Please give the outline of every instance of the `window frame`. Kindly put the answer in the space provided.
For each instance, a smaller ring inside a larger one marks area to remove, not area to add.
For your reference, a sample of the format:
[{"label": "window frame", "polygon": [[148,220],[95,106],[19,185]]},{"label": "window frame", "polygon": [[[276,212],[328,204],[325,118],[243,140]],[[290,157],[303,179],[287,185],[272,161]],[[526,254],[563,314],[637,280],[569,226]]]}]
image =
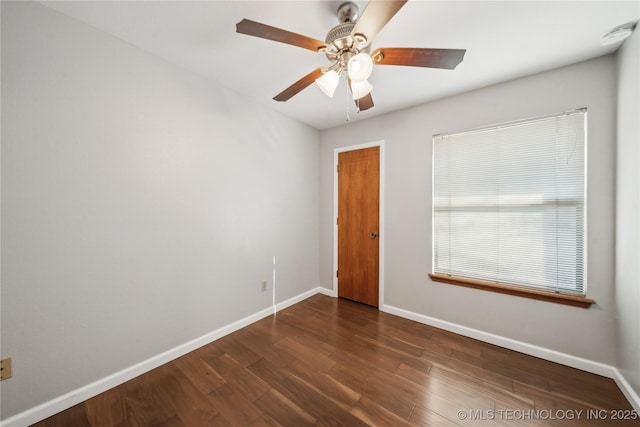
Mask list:
[{"label": "window frame", "polygon": [[[432,190],[431,198],[432,204],[432,267],[429,276],[432,281],[500,293],[584,308],[588,308],[596,302],[586,296],[587,286],[587,247],[586,243],[587,235],[587,143],[588,139],[587,132],[587,108],[583,108],[557,114],[520,120],[458,132],[452,132],[445,134],[437,134],[432,136]],[[584,194],[582,209],[583,225],[581,237],[583,248],[582,271],[583,279],[582,292],[561,292],[550,287],[529,286],[522,284],[511,284],[477,278],[462,277],[444,273],[436,273],[436,212],[437,208],[435,202],[436,192],[435,188],[436,182],[436,159],[435,150],[436,138],[453,135],[495,130],[508,126],[532,123],[536,121],[564,116],[571,114],[582,114],[584,118],[584,137],[581,142],[584,146],[584,159],[583,172]]]}]

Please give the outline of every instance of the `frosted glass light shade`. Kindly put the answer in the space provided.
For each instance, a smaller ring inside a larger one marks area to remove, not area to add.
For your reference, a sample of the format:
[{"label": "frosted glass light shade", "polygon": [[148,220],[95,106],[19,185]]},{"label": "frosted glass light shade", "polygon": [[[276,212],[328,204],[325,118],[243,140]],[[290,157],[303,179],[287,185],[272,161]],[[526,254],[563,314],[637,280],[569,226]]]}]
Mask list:
[{"label": "frosted glass light shade", "polygon": [[372,91],[373,87],[367,80],[361,81],[363,82],[358,82],[352,81],[351,86],[353,98],[355,100],[362,98],[368,94]]},{"label": "frosted glass light shade", "polygon": [[347,67],[349,78],[353,81],[358,82],[362,82],[368,79],[372,72],[373,68],[373,62],[369,54],[362,52],[350,58]]},{"label": "frosted glass light shade", "polygon": [[339,83],[339,75],[334,70],[330,70],[325,72],[322,76],[315,80],[315,81],[318,86],[327,96],[332,97]]}]

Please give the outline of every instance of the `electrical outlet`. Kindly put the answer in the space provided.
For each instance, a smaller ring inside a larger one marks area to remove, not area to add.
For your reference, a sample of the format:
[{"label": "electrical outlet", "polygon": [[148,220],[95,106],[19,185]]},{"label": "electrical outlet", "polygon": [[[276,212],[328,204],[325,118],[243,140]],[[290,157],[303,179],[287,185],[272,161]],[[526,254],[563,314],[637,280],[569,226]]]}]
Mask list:
[{"label": "electrical outlet", "polygon": [[0,360],[0,380],[4,380],[9,378],[12,377],[12,359],[9,357],[4,359]]},{"label": "electrical outlet", "polygon": [[267,290],[267,281],[262,281],[261,286],[261,291],[264,292]]}]

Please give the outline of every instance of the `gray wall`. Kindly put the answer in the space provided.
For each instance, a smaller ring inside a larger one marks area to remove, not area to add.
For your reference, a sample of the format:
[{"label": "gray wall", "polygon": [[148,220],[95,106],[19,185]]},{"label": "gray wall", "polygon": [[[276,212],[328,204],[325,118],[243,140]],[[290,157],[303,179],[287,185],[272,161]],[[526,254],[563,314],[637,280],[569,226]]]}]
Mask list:
[{"label": "gray wall", "polygon": [[318,131],[259,106],[249,104],[238,95],[36,3],[2,2],[2,356],[13,356],[14,377],[1,383],[3,419],[125,368],[271,306],[272,292],[260,292],[260,282],[267,279],[272,290],[272,256],[277,256],[277,302],[282,301],[319,286],[318,251]]},{"label": "gray wall", "polygon": [[618,98],[617,147],[616,248],[615,285],[618,310],[617,326],[618,336],[618,368],[629,384],[634,388],[636,393],[640,396],[640,100],[640,69],[639,60],[640,54],[639,31],[635,31],[631,38],[626,40],[618,52]]},{"label": "gray wall", "polygon": [[[614,248],[616,63],[613,55],[474,91],[383,116],[321,132],[320,199],[320,275],[322,287],[332,288],[333,154],[335,148],[384,139],[386,152],[385,249],[384,304],[434,318],[606,364],[616,365],[614,277]],[[588,107],[588,254],[587,265],[588,295],[598,303],[589,310],[432,282],[427,276],[431,269],[431,135],[439,133],[462,130],[519,119],[556,113],[582,107]]]}]

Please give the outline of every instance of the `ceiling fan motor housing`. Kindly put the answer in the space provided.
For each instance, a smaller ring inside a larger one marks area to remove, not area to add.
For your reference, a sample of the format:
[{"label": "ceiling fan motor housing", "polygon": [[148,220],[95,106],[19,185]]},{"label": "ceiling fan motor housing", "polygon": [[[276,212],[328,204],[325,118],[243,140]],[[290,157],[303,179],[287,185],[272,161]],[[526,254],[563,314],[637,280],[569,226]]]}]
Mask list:
[{"label": "ceiling fan motor housing", "polygon": [[335,61],[341,59],[341,58],[346,61],[352,56],[364,51],[365,52],[369,52],[369,46],[366,45],[366,40],[360,40],[357,35],[353,37],[352,31],[355,26],[355,22],[347,22],[338,25],[330,30],[326,37],[325,41],[327,44],[325,54],[330,61]]},{"label": "ceiling fan motor housing", "polygon": [[351,36],[351,32],[355,26],[355,22],[347,22],[338,25],[330,30],[325,39],[325,42],[329,45],[335,44],[337,48],[341,49],[353,44],[353,40]]}]

